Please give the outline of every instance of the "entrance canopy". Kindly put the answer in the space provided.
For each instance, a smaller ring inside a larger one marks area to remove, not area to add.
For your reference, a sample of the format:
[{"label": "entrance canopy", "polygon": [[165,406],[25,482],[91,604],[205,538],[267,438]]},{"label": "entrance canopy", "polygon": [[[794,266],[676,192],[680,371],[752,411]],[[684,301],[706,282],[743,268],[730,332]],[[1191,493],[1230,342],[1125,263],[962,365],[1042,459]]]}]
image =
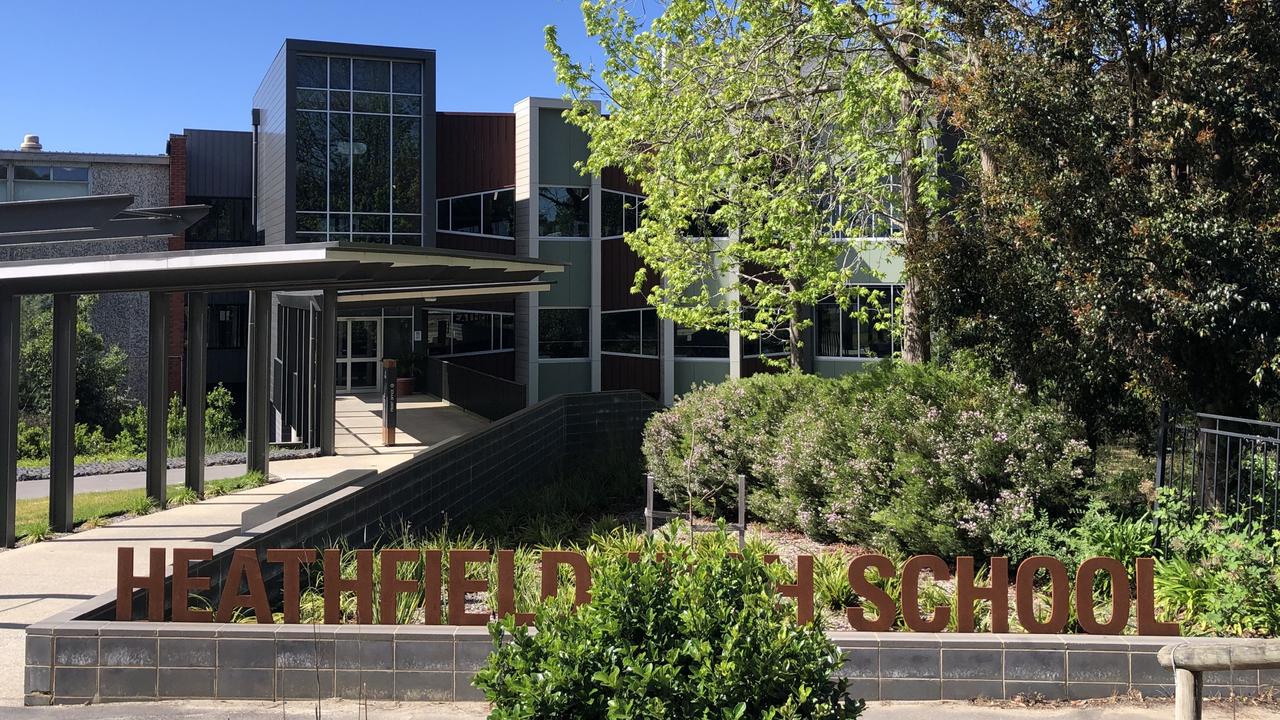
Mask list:
[{"label": "entrance canopy", "polygon": [[68,293],[77,294],[123,292],[203,292],[257,289],[298,290],[402,291],[420,297],[439,295],[512,293],[545,290],[550,285],[538,279],[544,273],[562,272],[564,264],[511,256],[427,248],[340,243],[313,243],[48,259],[0,263],[0,288],[15,295]]}]

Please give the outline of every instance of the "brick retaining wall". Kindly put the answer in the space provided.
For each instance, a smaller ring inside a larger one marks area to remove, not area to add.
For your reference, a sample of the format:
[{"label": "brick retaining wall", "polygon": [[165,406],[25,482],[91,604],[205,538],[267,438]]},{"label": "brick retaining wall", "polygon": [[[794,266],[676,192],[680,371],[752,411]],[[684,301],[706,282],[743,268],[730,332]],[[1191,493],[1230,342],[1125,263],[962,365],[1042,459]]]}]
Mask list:
[{"label": "brick retaining wall", "polygon": [[[470,681],[493,647],[488,631],[483,627],[407,626],[200,624],[66,621],[28,627],[26,651],[27,705],[174,699],[227,699],[300,700],[320,698],[463,701],[484,699]],[[850,679],[850,694],[870,700],[1002,699],[1037,694],[1047,699],[1105,698],[1135,690],[1148,697],[1173,697],[1172,675],[1156,663],[1156,651],[1169,642],[1233,642],[1219,639],[1191,638],[877,633],[831,633],[846,658],[840,675]],[[1206,674],[1208,695],[1251,695],[1280,690],[1280,670]]]}]

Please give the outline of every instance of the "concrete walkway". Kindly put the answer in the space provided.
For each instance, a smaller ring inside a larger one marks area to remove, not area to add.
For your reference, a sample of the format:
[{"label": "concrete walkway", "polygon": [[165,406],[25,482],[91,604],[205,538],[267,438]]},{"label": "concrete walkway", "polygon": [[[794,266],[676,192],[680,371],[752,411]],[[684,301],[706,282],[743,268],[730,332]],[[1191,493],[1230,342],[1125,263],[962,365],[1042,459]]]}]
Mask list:
[{"label": "concrete walkway", "polygon": [[[354,701],[331,700],[321,703],[319,716],[316,704],[298,701],[286,703],[177,701],[158,703],[136,703],[28,708],[0,708],[0,718],[23,718],[57,720],[241,720],[281,720],[323,717],[329,720],[476,720],[488,716],[488,705],[481,703],[404,703],[370,702],[366,706]],[[1154,703],[1146,707],[1121,704],[1094,704],[1076,707],[997,708],[962,702],[930,702],[926,703],[872,703],[862,718],[868,720],[1165,720],[1172,717],[1172,704]],[[1223,702],[1206,705],[1204,716],[1206,720],[1259,720],[1278,717],[1275,707],[1238,706],[1235,710]]]},{"label": "concrete walkway", "polygon": [[10,550],[0,550],[0,707],[20,705],[23,691],[24,627],[114,589],[116,578],[116,549],[125,545],[135,548],[135,572],[146,572],[147,547],[211,546],[239,534],[241,512],[352,467],[384,470],[409,460],[415,455],[488,423],[460,409],[428,396],[409,396],[399,404],[398,420],[403,429],[394,448],[381,448],[380,405],[372,398],[342,397],[337,401],[338,456],[281,461],[269,465],[274,482],[266,486],[208,500]]}]

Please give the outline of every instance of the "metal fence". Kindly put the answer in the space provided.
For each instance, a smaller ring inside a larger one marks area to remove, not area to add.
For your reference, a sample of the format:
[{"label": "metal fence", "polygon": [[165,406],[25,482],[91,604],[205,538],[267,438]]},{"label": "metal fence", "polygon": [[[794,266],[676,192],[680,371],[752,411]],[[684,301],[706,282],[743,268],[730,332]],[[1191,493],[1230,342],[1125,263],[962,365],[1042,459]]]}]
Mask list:
[{"label": "metal fence", "polygon": [[1162,414],[1158,445],[1164,449],[1157,457],[1157,477],[1159,486],[1173,489],[1187,503],[1202,510],[1219,509],[1229,514],[1242,514],[1248,522],[1257,521],[1266,528],[1280,528],[1280,423],[1203,413],[1171,417],[1166,409]]}]

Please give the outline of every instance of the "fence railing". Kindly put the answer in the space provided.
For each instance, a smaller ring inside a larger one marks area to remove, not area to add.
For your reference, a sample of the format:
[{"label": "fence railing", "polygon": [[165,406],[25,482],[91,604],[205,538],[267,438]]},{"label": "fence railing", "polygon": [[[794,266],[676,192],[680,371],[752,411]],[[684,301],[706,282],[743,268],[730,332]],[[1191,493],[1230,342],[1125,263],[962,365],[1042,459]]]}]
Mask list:
[{"label": "fence railing", "polygon": [[426,389],[430,393],[490,420],[495,420],[505,417],[526,407],[526,385],[518,383],[454,363],[428,357],[425,370]]},{"label": "fence railing", "polygon": [[1230,514],[1242,514],[1248,522],[1256,521],[1268,528],[1280,528],[1280,423],[1203,413],[1171,418],[1166,410],[1162,415],[1159,443],[1164,451],[1157,456],[1157,477],[1159,486],[1173,489],[1184,501],[1201,510],[1220,509]]}]

